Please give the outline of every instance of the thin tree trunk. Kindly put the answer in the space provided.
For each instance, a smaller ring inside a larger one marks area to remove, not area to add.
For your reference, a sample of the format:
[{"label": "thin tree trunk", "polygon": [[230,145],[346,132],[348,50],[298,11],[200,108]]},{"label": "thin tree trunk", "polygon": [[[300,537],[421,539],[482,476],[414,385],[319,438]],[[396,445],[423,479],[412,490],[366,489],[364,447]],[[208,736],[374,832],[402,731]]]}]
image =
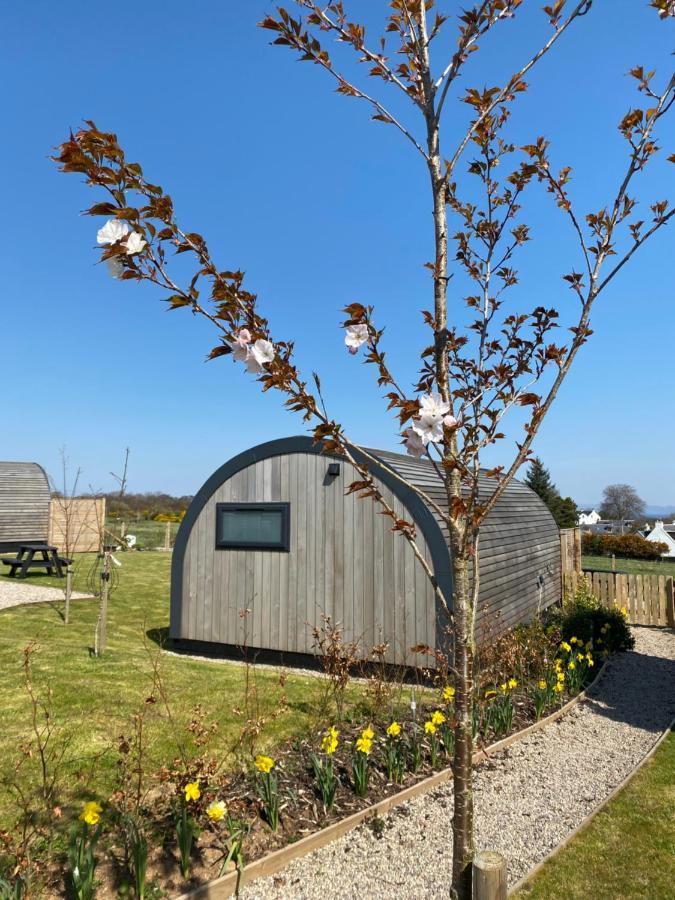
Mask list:
[{"label": "thin tree trunk", "polygon": [[473,822],[472,761],[473,742],[472,733],[473,692],[473,643],[469,573],[469,562],[461,547],[453,547],[454,665],[456,672],[455,714],[456,718],[453,770],[454,805],[453,826],[453,872],[451,896],[457,900],[471,900],[472,892]]}]

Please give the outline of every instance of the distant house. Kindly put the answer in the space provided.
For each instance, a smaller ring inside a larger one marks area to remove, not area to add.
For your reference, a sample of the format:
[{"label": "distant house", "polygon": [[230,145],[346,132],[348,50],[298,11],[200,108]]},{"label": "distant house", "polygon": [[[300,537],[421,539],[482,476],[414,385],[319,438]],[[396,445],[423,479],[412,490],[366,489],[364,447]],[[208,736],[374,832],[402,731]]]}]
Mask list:
[{"label": "distant house", "polygon": [[600,534],[622,535],[634,532],[634,520],[630,519],[620,520],[605,520],[601,519],[594,524],[585,527],[593,533]]},{"label": "distant house", "polygon": [[654,528],[646,535],[646,539],[653,542],[662,543],[668,546],[668,552],[661,554],[665,557],[675,557],[675,522],[665,525],[663,521],[656,521]]},{"label": "distant house", "polygon": [[578,526],[591,526],[596,524],[601,521],[601,517],[595,509],[590,510],[582,510],[579,515],[578,520]]}]

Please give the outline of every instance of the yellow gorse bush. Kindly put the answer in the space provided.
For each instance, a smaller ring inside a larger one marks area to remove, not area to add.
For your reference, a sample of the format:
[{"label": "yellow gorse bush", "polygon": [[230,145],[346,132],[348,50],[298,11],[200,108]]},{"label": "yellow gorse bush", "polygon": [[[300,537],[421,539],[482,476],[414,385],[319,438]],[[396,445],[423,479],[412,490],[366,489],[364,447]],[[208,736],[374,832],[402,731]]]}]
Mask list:
[{"label": "yellow gorse bush", "polygon": [[98,824],[102,811],[101,805],[95,801],[88,801],[85,805],[79,817],[80,820],[91,826]]},{"label": "yellow gorse bush", "polygon": [[199,799],[201,795],[201,792],[199,788],[198,782],[190,782],[185,785],[184,790],[185,801],[195,801]]},{"label": "yellow gorse bush", "polygon": [[263,755],[259,755],[255,757],[254,765],[257,770],[264,774],[269,774],[275,764],[273,759],[271,757]]}]

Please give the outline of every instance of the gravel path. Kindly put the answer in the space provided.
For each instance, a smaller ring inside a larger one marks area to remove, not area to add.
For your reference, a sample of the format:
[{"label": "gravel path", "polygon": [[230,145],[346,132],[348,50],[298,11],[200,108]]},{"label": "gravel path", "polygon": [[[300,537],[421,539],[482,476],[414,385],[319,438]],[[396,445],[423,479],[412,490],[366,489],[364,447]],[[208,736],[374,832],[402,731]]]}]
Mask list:
[{"label": "gravel path", "polygon": [[[39,586],[19,581],[1,580],[0,585],[0,610],[26,604],[64,600],[64,589]],[[90,595],[73,591],[70,598],[77,599],[89,597]]]},{"label": "gravel path", "polygon": [[[475,778],[476,848],[498,850],[507,857],[511,885],[541,860],[601,803],[647,753],[675,715],[675,636],[672,632],[636,628],[636,649],[612,659],[592,696],[556,722],[498,754],[477,768]],[[451,872],[451,844],[452,787],[448,784],[398,807],[386,816],[384,833],[378,839],[369,826],[362,826],[327,846],[293,862],[282,873],[252,882],[241,891],[245,900],[291,900],[351,900],[356,897],[381,898],[447,898]]]}]

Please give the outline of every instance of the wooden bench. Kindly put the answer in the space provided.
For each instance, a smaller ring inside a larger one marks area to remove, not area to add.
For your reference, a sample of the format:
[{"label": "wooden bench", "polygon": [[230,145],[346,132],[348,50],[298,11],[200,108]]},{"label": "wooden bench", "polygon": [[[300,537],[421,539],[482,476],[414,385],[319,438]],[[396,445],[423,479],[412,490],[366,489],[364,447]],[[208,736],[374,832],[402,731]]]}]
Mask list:
[{"label": "wooden bench", "polygon": [[[19,550],[17,556],[13,558],[3,558],[0,562],[10,567],[9,577],[26,577],[30,569],[39,568],[44,568],[48,574],[55,574],[59,577],[64,577],[66,567],[71,564],[72,560],[60,556],[56,547],[41,543],[19,545]],[[41,558],[35,555],[41,553]]]}]

